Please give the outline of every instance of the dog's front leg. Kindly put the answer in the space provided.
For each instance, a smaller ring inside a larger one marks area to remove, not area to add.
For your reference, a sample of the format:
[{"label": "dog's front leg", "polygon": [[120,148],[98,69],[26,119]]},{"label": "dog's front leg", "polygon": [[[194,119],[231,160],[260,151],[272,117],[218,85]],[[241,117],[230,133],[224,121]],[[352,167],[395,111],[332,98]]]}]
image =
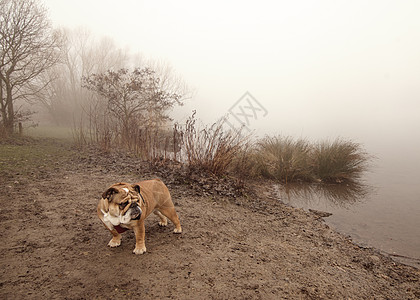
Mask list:
[{"label": "dog's front leg", "polygon": [[104,223],[105,227],[111,232],[112,236],[113,236],[111,240],[109,241],[108,246],[112,247],[116,247],[120,246],[121,242],[121,236],[114,227],[112,229]]},{"label": "dog's front leg", "polygon": [[144,222],[145,221],[141,220],[138,225],[134,227],[135,236],[136,240],[136,245],[134,251],[133,249],[133,253],[138,254],[142,254],[146,252],[145,241],[145,227]]},{"label": "dog's front leg", "polygon": [[111,247],[116,247],[120,246],[121,242],[121,236],[118,232],[112,225],[111,223],[107,222],[104,221],[103,218],[100,217],[100,219],[106,228],[112,235],[113,236],[111,240],[109,241],[108,246]]},{"label": "dog's front leg", "polygon": [[113,236],[111,240],[109,241],[108,246],[112,247],[116,247],[120,246],[121,242],[121,235],[114,229],[112,230],[110,230]]}]

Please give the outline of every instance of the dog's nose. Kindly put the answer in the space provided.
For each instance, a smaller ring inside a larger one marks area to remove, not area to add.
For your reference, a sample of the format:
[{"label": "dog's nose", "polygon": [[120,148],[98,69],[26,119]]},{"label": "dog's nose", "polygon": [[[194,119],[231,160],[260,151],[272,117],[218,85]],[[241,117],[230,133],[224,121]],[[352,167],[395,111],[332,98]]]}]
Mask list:
[{"label": "dog's nose", "polygon": [[130,205],[131,213],[131,218],[132,220],[136,220],[140,219],[142,212],[140,208],[136,205],[134,205],[134,206],[132,209]]}]

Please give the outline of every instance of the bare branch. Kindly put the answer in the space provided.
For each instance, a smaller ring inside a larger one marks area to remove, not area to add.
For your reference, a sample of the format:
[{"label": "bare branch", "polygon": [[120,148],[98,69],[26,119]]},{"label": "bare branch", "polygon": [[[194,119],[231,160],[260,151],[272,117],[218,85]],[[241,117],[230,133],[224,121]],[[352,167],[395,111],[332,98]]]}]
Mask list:
[{"label": "bare branch", "polygon": [[47,12],[45,8],[35,0],[0,0],[0,46],[0,63],[1,103],[2,125],[9,133],[13,130],[16,114],[14,107],[16,100],[20,98],[26,98],[30,95],[33,95],[47,85],[47,81],[40,85],[36,86],[39,82],[38,78],[45,72],[59,62],[59,48],[61,41],[61,37],[58,33],[53,31],[50,23],[47,17]]}]

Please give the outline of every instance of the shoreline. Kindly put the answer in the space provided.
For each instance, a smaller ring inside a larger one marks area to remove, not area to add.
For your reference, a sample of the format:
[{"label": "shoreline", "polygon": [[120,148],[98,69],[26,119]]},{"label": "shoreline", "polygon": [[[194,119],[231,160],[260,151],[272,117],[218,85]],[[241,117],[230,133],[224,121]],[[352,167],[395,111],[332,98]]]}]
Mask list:
[{"label": "shoreline", "polygon": [[[420,269],[420,257],[416,256],[415,253],[409,254],[417,249],[415,245],[411,245],[410,251],[405,251],[401,248],[399,243],[393,243],[388,241],[387,247],[382,246],[387,240],[386,236],[374,236],[362,228],[365,221],[356,214],[348,215],[349,210],[357,210],[357,206],[362,204],[368,199],[375,189],[368,185],[362,186],[358,189],[351,190],[344,195],[343,199],[340,199],[342,194],[338,193],[345,187],[334,185],[325,186],[323,185],[312,186],[314,185],[304,183],[287,187],[277,183],[273,183],[273,198],[288,206],[317,214],[324,219],[326,223],[337,231],[345,236],[349,236],[358,246],[365,248],[373,248],[401,263]],[[289,190],[291,195],[288,195],[284,190]],[[394,229],[393,233],[394,237],[398,233]],[[394,219],[392,224],[396,224]],[[344,221],[346,225],[341,225]],[[387,238],[392,239],[392,235]],[[348,199],[350,194],[351,199]],[[373,226],[376,224],[369,224]]]}]

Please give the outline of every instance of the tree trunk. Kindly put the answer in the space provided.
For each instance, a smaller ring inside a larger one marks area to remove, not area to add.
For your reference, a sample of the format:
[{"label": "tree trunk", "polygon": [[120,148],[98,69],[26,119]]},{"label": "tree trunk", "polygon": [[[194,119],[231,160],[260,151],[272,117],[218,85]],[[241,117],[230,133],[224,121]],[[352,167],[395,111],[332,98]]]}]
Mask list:
[{"label": "tree trunk", "polygon": [[[0,101],[1,119],[2,123],[1,125],[7,134],[12,134],[13,132],[14,118],[14,111],[12,99],[12,90],[10,86],[6,84],[0,87]],[[4,83],[3,81],[2,84]]]},{"label": "tree trunk", "polygon": [[10,85],[6,84],[6,104],[5,102],[6,110],[6,117],[3,121],[5,129],[8,134],[13,134],[14,124],[14,111],[12,93],[12,88]]},{"label": "tree trunk", "polygon": [[1,77],[0,80],[0,104],[1,118],[1,122],[0,127],[1,125],[2,129],[5,129],[5,122],[7,119],[6,105],[5,100],[3,97],[4,93],[3,92],[3,82]]}]

